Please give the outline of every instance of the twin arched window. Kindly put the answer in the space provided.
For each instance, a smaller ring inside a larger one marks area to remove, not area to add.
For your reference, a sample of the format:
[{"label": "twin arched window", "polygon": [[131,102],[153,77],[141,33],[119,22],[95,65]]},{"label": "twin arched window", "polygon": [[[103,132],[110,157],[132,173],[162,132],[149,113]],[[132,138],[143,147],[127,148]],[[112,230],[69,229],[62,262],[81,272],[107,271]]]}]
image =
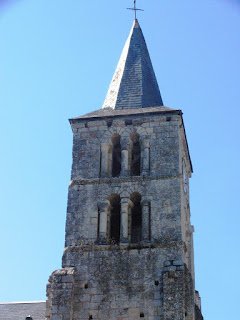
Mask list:
[{"label": "twin arched window", "polygon": [[[128,240],[132,243],[139,243],[142,239],[142,217],[141,196],[139,193],[133,193],[130,198],[127,210],[128,219],[127,223],[128,235]],[[121,216],[123,215],[120,196],[116,194],[112,194],[109,199],[108,219],[106,234],[107,232],[106,240],[112,244],[119,244],[121,240],[121,228],[123,228],[121,220]]]},{"label": "twin arched window", "polygon": [[[141,146],[139,136],[137,133],[133,133],[130,137],[130,141],[127,152],[127,168],[124,168],[129,172],[131,176],[139,176],[141,173]],[[123,167],[122,160],[122,154],[123,148],[121,144],[121,138],[119,134],[115,134],[112,136],[111,143],[112,143],[110,149],[109,147],[108,165],[110,168],[111,176],[114,177],[118,177],[121,175]]]}]

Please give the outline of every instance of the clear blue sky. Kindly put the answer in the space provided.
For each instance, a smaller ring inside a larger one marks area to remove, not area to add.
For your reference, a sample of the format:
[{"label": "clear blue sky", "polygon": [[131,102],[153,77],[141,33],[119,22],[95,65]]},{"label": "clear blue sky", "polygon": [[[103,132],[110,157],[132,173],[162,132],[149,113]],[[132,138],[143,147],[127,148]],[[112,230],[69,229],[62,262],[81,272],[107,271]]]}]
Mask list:
[{"label": "clear blue sky", "polygon": [[[46,283],[52,271],[61,267],[61,258],[64,245],[64,235],[68,185],[70,180],[72,133],[67,119],[101,108],[122,49],[132,25],[133,13],[124,9],[132,5],[132,0],[93,0],[89,1],[73,0],[11,0],[0,0],[0,143],[1,147],[0,168],[0,210],[1,214],[0,233],[1,262],[0,267],[0,302],[15,301],[44,300]],[[240,43],[239,39],[240,21],[240,0],[138,0],[138,6],[144,8],[145,12],[138,15],[146,39],[165,105],[174,108],[183,110],[185,123],[194,170],[191,182],[191,202],[192,222],[195,227],[195,248],[196,286],[202,297],[204,320],[235,320],[239,318],[239,301],[240,229],[240,186],[239,146],[240,94]]]}]

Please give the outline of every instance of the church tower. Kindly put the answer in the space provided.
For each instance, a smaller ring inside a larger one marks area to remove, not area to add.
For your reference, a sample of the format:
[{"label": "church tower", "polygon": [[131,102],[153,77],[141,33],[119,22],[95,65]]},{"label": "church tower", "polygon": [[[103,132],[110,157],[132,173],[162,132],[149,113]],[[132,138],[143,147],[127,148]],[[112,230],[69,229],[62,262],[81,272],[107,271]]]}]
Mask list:
[{"label": "church tower", "polygon": [[69,188],[67,213],[65,246],[62,262],[62,269],[52,272],[47,287],[47,301],[46,320],[130,320],[143,318],[147,320],[202,320],[200,298],[195,288],[194,275],[193,230],[190,220],[189,189],[189,179],[192,173],[192,167],[181,110],[170,109],[164,106],[143,34],[138,21],[135,19],[105,100],[102,109],[70,120],[73,133],[73,158],[71,180]]}]

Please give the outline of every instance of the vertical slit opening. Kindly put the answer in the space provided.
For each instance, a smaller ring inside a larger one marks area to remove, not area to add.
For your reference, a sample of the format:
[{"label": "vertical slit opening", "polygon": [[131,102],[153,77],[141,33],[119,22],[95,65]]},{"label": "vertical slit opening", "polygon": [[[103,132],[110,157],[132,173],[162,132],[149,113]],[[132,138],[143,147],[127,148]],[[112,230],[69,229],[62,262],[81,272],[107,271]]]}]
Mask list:
[{"label": "vertical slit opening", "polygon": [[113,194],[115,195],[111,195],[110,200],[111,207],[110,214],[110,243],[113,244],[119,244],[120,240],[120,233],[121,213],[121,200],[119,195]]},{"label": "vertical slit opening", "polygon": [[138,193],[133,193],[130,198],[130,199],[133,203],[133,206],[131,212],[131,242],[133,243],[137,243],[141,241],[142,235],[142,214],[141,199],[141,195]]},{"label": "vertical slit opening", "polygon": [[112,164],[112,175],[113,177],[117,177],[120,175],[121,171],[121,151],[120,136],[118,135],[113,135],[112,140],[113,145]]},{"label": "vertical slit opening", "polygon": [[135,133],[131,135],[132,146],[131,163],[131,175],[134,176],[140,176],[141,170],[141,147],[139,139],[139,135],[136,133]]}]

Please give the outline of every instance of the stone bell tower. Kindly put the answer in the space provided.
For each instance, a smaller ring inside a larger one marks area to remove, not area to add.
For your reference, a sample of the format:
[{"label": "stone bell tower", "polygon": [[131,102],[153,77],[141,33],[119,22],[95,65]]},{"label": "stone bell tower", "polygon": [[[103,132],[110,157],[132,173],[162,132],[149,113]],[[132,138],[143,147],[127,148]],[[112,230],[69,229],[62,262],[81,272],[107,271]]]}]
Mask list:
[{"label": "stone bell tower", "polygon": [[57,270],[50,276],[47,288],[47,301],[46,320],[130,320],[143,318],[149,320],[202,320],[200,298],[195,290],[193,244],[193,228],[190,222],[189,184],[192,168],[181,111],[164,107],[144,37],[138,21],[135,19],[128,39],[124,48],[102,109],[70,120],[73,133],[73,159],[71,180],[69,188],[66,229],[66,237],[61,270]]}]

